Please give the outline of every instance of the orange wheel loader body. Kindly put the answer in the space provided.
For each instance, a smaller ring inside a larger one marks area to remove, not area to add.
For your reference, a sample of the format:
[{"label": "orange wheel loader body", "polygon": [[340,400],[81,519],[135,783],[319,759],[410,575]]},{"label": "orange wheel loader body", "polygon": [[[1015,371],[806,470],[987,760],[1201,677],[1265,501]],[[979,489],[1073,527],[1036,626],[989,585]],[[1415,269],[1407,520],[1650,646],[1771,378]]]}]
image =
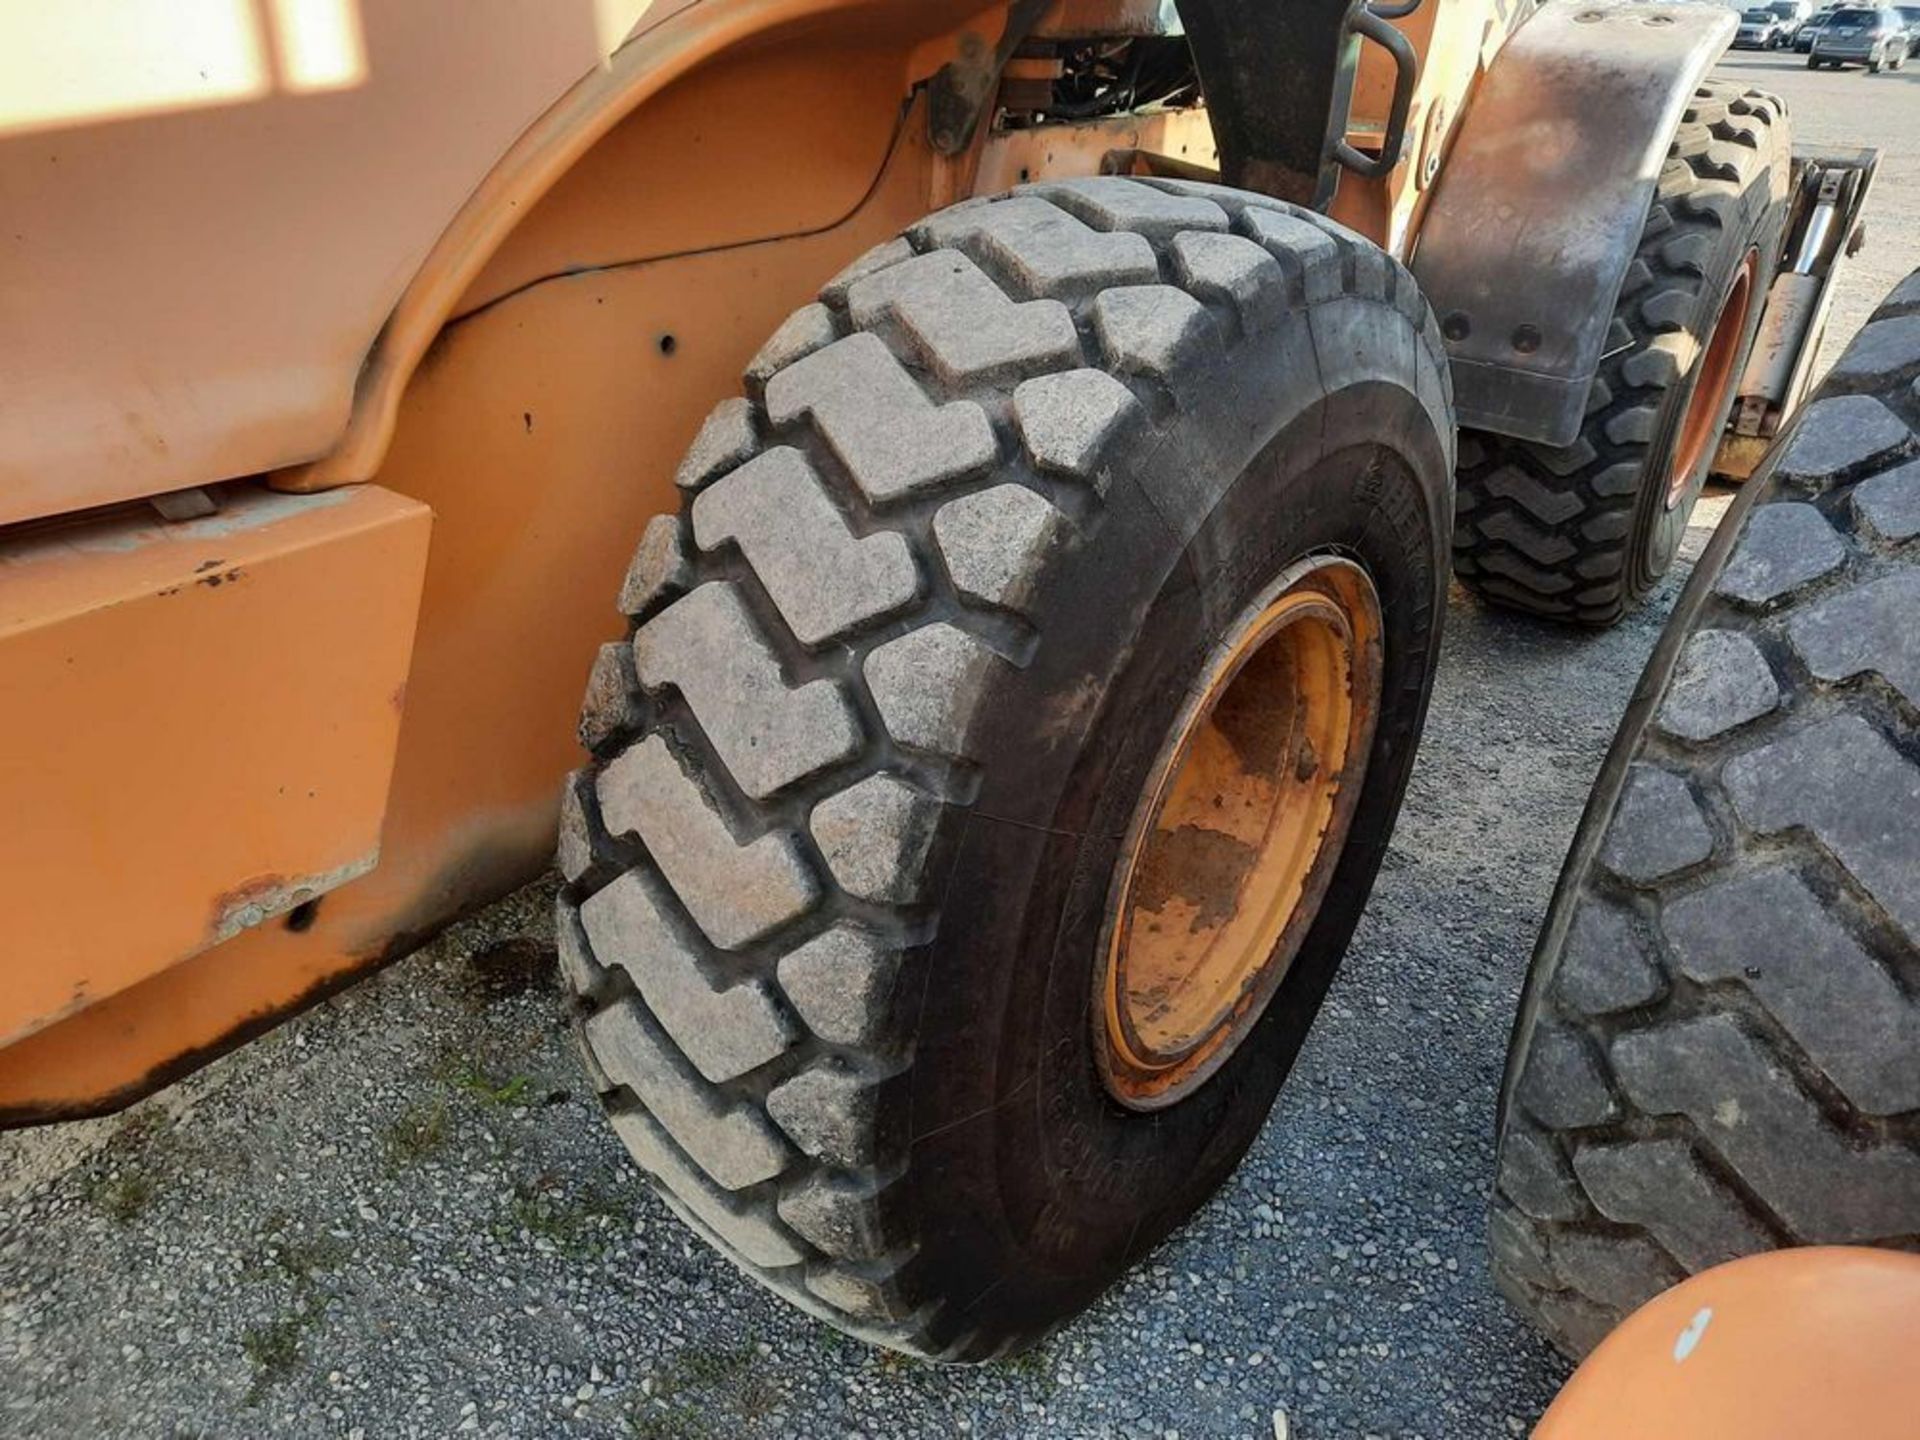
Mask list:
[{"label": "orange wheel loader body", "polygon": [[[559,779],[574,762],[573,715],[634,535],[676,502],[672,463],[774,323],[838,267],[941,204],[1141,153],[1218,163],[1203,106],[1034,128],[978,127],[965,146],[936,146],[927,115],[932,77],[989,53],[1011,18],[1006,3],[880,0],[280,0],[168,2],[114,8],[0,5],[0,185],[10,197],[9,299],[0,326],[9,404],[0,415],[0,807],[13,820],[0,839],[0,1123],[94,1114],[128,1103],[539,874],[551,856]],[[1430,58],[1414,108],[1417,157],[1384,179],[1343,187],[1342,214],[1401,252],[1461,99],[1501,34],[1491,3],[1432,4],[1406,24]],[[1161,6],[1116,0],[1056,6],[1034,34],[1153,24]],[[1393,87],[1384,57],[1361,61],[1352,138],[1378,134]]]},{"label": "orange wheel loader body", "polygon": [[[1168,33],[1172,7],[1148,0],[321,0],[137,0],[109,9],[3,1],[0,30],[0,190],[10,198],[0,368],[0,814],[0,1123],[28,1123],[116,1109],[541,873],[551,857],[560,776],[573,764],[576,703],[597,647],[619,628],[606,601],[646,520],[677,506],[673,462],[773,326],[838,268],[937,207],[1036,179],[1172,166],[1205,176],[1223,163],[1200,98],[1072,122],[1001,122],[1051,71],[1016,42]],[[1430,0],[1393,21],[1414,64],[1400,67],[1377,39],[1347,48],[1346,153],[1398,155],[1341,179],[1331,213],[1407,258],[1477,85],[1524,12],[1499,0]],[[981,101],[970,127],[935,109],[956,95]]]},{"label": "orange wheel loader body", "polygon": [[1535,1440],[1599,1440],[1606,1436],[1639,1440],[1733,1440],[1805,1440],[1805,1436],[1853,1440],[1904,1440],[1920,1430],[1920,1374],[1912,1359],[1920,1334],[1920,1257],[1891,1251],[1850,1248],[1809,1248],[1752,1256],[1704,1272],[1651,1300],[1619,1326],[1581,1366],[1534,1430]]}]

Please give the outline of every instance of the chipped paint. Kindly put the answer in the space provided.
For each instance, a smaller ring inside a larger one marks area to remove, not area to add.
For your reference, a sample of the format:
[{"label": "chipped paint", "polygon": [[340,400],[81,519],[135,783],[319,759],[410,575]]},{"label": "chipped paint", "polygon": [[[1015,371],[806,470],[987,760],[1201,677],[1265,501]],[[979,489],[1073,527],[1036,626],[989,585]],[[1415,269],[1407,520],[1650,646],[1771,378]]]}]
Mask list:
[{"label": "chipped paint", "polygon": [[1696,1312],[1687,1326],[1681,1330],[1674,1343],[1673,1358],[1676,1364],[1685,1361],[1698,1346],[1714,1316],[1712,1307],[1703,1307]]},{"label": "chipped paint", "polygon": [[378,862],[379,852],[377,845],[371,852],[344,865],[293,880],[277,875],[260,876],[216,897],[207,945],[216,945],[370,872]]},{"label": "chipped paint", "polygon": [[[273,927],[264,923],[375,868],[401,720],[388,701],[405,682],[432,515],[421,503],[369,486],[304,502],[237,485],[223,492],[231,535],[180,539],[215,518],[166,527],[123,513],[0,541],[0,704],[10,754],[32,756],[34,764],[0,768],[0,811],[34,817],[34,824],[0,837],[0,903],[12,945],[37,963],[0,972],[0,1048],[76,1024],[118,996],[235,939]],[[101,541],[133,531],[148,539],[131,553]],[[98,902],[103,876],[113,903]]]}]

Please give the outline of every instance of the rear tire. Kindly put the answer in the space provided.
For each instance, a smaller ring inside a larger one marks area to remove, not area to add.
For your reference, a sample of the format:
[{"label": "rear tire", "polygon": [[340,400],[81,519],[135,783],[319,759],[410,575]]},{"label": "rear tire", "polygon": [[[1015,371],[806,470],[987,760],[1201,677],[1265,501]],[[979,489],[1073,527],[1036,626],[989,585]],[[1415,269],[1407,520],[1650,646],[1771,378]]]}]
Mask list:
[{"label": "rear tire", "polygon": [[[1021,1347],[1081,1308],[1204,1202],[1256,1136],[1357,922],[1399,805],[1427,703],[1444,607],[1452,450],[1450,382],[1437,325],[1407,272],[1373,246],[1317,215],[1221,187],[1110,177],[1035,187],[939,213],[865,257],[784,325],[748,371],[749,398],[723,403],[682,465],[683,514],[654,521],[622,596],[632,638],[603,650],[581,728],[596,757],[565,793],[561,948],[614,1125],[672,1206],[752,1277],[845,1331],[912,1354],[973,1361]],[[1299,953],[1246,1038],[1188,1098],[1148,1115],[1118,1104],[1100,1075],[1093,1000],[1110,889],[1129,816],[1191,683],[1248,603],[1303,558],[1336,555],[1365,569],[1384,613],[1383,698],[1352,825]]]},{"label": "rear tire", "polygon": [[1920,1247],[1920,595],[1920,395],[1920,272],[1897,290],[1839,361],[1784,449],[1743,493],[1698,566],[1638,688],[1579,828],[1533,961],[1505,1077],[1490,1240],[1497,1283],[1562,1350],[1577,1358],[1639,1304],[1685,1275],[1742,1254],[1802,1243]]},{"label": "rear tire", "polygon": [[[1784,106],[1769,94],[1707,81],[1687,109],[1658,182],[1637,254],[1625,278],[1580,437],[1569,447],[1551,447],[1475,431],[1462,434],[1453,563],[1460,580],[1490,602],[1593,627],[1612,624],[1641,599],[1668,569],[1712,460],[1711,443],[1675,481],[1676,458],[1698,421],[1716,436],[1724,424],[1775,267],[1787,210],[1789,142]],[[1689,404],[1715,350],[1708,342],[1736,294],[1746,298],[1724,395],[1701,400],[1713,413],[1695,416]]]}]

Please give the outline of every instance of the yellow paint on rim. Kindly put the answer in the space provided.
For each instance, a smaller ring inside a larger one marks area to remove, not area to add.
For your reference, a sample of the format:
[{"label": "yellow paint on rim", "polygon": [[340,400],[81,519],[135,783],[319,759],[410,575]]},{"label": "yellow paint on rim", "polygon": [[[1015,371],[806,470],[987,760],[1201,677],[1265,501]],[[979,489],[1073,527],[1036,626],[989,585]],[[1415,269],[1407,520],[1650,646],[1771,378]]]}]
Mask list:
[{"label": "yellow paint on rim", "polygon": [[1157,1109],[1176,1102],[1210,1077],[1251,1029],[1286,975],[1331,879],[1362,786],[1380,701],[1382,644],[1380,600],[1366,571],[1342,556],[1316,556],[1288,568],[1241,616],[1216,646],[1173,727],[1138,807],[1116,875],[1095,1013],[1100,1065],[1109,1093],[1132,1109]]}]

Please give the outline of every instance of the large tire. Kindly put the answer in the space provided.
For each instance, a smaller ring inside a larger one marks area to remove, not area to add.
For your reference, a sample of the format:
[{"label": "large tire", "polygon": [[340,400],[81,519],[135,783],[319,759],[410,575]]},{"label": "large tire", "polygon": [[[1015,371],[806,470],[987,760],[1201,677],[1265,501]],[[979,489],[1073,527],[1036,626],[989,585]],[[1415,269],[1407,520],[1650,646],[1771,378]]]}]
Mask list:
[{"label": "large tire", "polygon": [[[747,371],[748,396],[718,407],[682,465],[683,513],[650,526],[621,598],[635,628],[598,661],[581,730],[596,757],[565,791],[561,949],[615,1128],[681,1215],[755,1279],[849,1333],[910,1353],[971,1361],[1022,1347],[1083,1306],[1193,1211],[1229,1173],[1259,1128],[1347,944],[1395,819],[1427,704],[1444,606],[1453,442],[1449,381],[1437,326],[1407,271],[1362,239],[1311,213],[1220,187],[1108,177],[1039,187],[938,213],[860,260],[782,326]],[[1109,887],[1130,815],[1191,680],[1250,601],[1304,556],[1356,561],[1378,589],[1384,616],[1384,699],[1350,834],[1297,958],[1247,1039],[1192,1097],[1149,1116],[1114,1103],[1097,1069],[1093,990]]]},{"label": "large tire", "polygon": [[1920,274],[1904,283],[1842,357],[1770,473],[1746,490],[1702,559],[1641,681],[1579,829],[1534,958],[1506,1074],[1491,1239],[1495,1276],[1504,1290],[1567,1354],[1579,1356],[1635,1306],[1686,1274],[1741,1254],[1801,1243],[1920,1245],[1920,714],[1920,400],[1909,386],[1920,369]]},{"label": "large tire", "polygon": [[[1695,443],[1693,462],[1674,484],[1677,459],[1688,435],[1717,435],[1723,427],[1778,258],[1787,211],[1790,143],[1784,108],[1774,96],[1708,81],[1687,108],[1658,181],[1638,249],[1622,287],[1580,436],[1568,447],[1551,447],[1475,431],[1462,434],[1453,566],[1462,582],[1493,603],[1589,626],[1609,626],[1636,604],[1669,567],[1712,460],[1714,445]],[[1726,367],[1707,362],[1722,314],[1728,315]],[[1704,370],[1728,379],[1701,392],[1699,409],[1691,406]]]}]

